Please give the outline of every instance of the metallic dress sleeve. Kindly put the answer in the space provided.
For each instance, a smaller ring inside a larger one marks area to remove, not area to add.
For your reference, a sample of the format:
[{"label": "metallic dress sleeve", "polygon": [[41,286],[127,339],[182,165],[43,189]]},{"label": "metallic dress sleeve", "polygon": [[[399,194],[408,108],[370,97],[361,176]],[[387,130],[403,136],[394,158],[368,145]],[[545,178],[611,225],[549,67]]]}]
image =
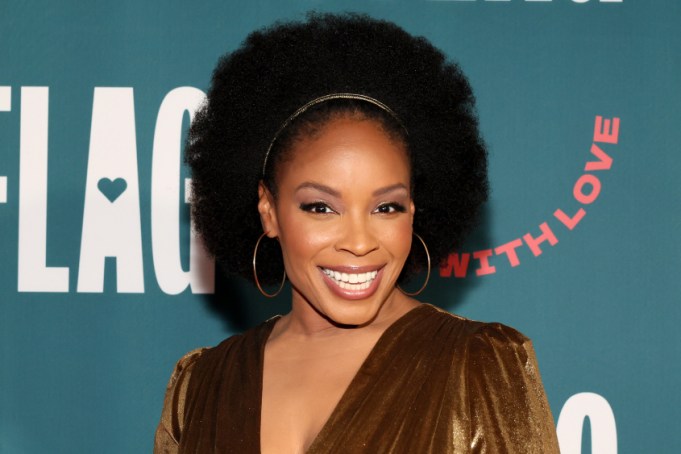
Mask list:
[{"label": "metallic dress sleeve", "polygon": [[467,351],[468,359],[467,382],[471,424],[471,439],[470,452],[483,454],[500,453],[544,454],[560,453],[552,415],[544,391],[531,341],[516,330],[500,324],[485,324],[471,339]]},{"label": "metallic dress sleeve", "polygon": [[155,434],[154,448],[153,454],[177,454],[179,451],[179,443],[184,426],[184,411],[185,399],[191,371],[195,362],[201,355],[205,348],[201,348],[189,352],[178,361],[172,374],[166,390],[161,418]]}]

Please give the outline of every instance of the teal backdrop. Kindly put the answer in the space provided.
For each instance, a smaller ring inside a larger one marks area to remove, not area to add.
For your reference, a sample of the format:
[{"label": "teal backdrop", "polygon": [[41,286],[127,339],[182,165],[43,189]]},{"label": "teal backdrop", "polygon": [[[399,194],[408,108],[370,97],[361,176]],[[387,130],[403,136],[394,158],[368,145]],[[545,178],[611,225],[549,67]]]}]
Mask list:
[{"label": "teal backdrop", "polygon": [[216,58],[239,45],[248,32],[281,19],[302,19],[306,11],[357,11],[394,21],[413,34],[423,35],[461,64],[477,94],[480,124],[490,151],[492,195],[481,225],[466,246],[434,277],[421,299],[467,317],[510,324],[533,339],[563,453],[680,453],[681,303],[681,208],[681,153],[681,2],[620,0],[282,1],[65,1],[1,0],[0,11],[0,453],[150,453],[166,384],[176,359],[191,349],[210,345],[287,309],[286,299],[266,300],[243,281],[222,278],[193,242],[184,191],[187,172],[180,164],[182,132],[207,86]]}]

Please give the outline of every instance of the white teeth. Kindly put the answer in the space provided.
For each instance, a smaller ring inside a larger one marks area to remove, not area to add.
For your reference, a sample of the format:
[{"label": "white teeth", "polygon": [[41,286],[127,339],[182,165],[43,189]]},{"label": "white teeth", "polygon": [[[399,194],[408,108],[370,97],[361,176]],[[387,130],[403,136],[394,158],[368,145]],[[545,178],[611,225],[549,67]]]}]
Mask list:
[{"label": "white teeth", "polygon": [[363,290],[368,288],[370,284],[371,283],[367,282],[359,284],[352,284],[344,282],[341,281],[338,285],[343,289],[352,290]]},{"label": "white teeth", "polygon": [[333,280],[340,288],[350,290],[363,290],[368,288],[376,277],[378,272],[376,271],[372,271],[364,273],[342,273],[328,269],[322,268],[323,272]]}]

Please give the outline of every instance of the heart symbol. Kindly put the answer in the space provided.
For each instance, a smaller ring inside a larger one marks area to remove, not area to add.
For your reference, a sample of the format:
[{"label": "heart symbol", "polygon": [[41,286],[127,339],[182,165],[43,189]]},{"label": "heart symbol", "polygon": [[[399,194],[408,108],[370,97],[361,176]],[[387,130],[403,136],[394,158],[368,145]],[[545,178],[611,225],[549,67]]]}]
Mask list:
[{"label": "heart symbol", "polygon": [[106,178],[101,178],[98,182],[97,186],[101,193],[112,203],[126,190],[127,186],[127,182],[122,178],[117,178],[113,180]]}]

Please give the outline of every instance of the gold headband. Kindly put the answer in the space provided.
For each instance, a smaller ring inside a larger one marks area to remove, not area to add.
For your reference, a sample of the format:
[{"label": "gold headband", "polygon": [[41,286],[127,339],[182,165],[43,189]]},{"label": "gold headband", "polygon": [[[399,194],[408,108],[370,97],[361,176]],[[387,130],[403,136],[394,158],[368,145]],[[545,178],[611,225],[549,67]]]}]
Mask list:
[{"label": "gold headband", "polygon": [[268,159],[272,148],[282,131],[286,128],[299,116],[311,107],[326,101],[338,99],[347,99],[364,101],[372,104],[378,107],[393,117],[404,130],[408,136],[408,131],[401,120],[393,110],[383,103],[374,98],[365,95],[352,93],[333,93],[316,98],[310,101],[296,110],[293,114],[285,120],[275,134],[267,149],[264,160],[262,170],[262,174],[264,179]]}]

